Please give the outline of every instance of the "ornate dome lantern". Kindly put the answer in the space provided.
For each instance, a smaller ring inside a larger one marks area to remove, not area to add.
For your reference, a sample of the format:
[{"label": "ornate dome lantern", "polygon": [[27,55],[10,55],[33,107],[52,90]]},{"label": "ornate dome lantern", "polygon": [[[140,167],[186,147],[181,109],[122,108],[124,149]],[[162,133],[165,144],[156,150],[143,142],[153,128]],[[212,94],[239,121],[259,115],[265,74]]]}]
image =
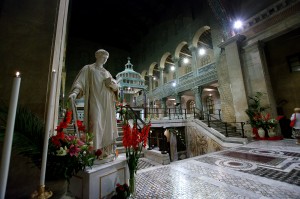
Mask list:
[{"label": "ornate dome lantern", "polygon": [[120,89],[120,94],[121,102],[126,102],[132,106],[136,106],[136,97],[140,95],[141,93],[140,91],[144,90],[146,88],[145,84],[145,80],[142,78],[141,74],[133,70],[133,66],[130,61],[130,59],[128,56],[128,61],[125,65],[125,70],[121,72],[116,75],[116,79]]}]

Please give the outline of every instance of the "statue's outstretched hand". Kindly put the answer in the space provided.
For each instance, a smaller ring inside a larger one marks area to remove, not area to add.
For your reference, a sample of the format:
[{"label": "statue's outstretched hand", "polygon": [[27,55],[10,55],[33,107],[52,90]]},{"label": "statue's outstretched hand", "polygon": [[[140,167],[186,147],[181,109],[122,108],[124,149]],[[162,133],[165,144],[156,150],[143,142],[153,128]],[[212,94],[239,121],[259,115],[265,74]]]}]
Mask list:
[{"label": "statue's outstretched hand", "polygon": [[75,100],[77,96],[76,93],[73,93],[69,95],[69,99],[71,100]]}]

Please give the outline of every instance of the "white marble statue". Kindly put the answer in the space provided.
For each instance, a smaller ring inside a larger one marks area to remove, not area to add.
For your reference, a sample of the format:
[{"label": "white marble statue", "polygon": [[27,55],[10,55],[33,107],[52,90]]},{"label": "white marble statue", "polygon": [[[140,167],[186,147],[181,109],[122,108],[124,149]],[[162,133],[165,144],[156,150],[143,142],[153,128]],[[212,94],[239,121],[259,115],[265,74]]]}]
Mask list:
[{"label": "white marble statue", "polygon": [[102,49],[95,52],[96,62],[92,64],[84,66],[79,73],[76,78],[71,88],[69,98],[75,99],[84,96],[84,123],[87,128],[87,132],[93,133],[94,138],[93,141],[94,150],[101,149],[104,156],[108,156],[114,154],[114,148],[115,140],[117,136],[116,114],[115,107],[115,103],[117,99],[118,87],[117,83],[112,77],[109,71],[106,70],[103,66],[106,62],[109,56],[108,52]]}]

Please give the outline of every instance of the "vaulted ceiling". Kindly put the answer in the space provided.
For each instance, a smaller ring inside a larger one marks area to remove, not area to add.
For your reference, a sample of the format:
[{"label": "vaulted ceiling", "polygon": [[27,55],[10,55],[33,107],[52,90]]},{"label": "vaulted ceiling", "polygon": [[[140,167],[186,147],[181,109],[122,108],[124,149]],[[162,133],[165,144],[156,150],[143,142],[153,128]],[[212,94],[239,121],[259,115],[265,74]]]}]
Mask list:
[{"label": "vaulted ceiling", "polygon": [[[70,10],[69,37],[74,37],[94,42],[113,46],[127,51],[131,51],[141,39],[146,36],[153,27],[158,24],[164,19],[173,17],[167,14],[172,10],[174,15],[180,15],[185,8],[193,12],[199,12],[200,8],[195,6],[206,4],[209,0],[127,0],[108,0],[104,1],[98,0],[70,0]],[[275,2],[274,0],[252,1],[254,0],[218,0],[225,9],[228,15],[232,18],[238,17],[239,16],[245,19],[263,9],[268,5]],[[180,8],[185,4],[184,8]]]}]

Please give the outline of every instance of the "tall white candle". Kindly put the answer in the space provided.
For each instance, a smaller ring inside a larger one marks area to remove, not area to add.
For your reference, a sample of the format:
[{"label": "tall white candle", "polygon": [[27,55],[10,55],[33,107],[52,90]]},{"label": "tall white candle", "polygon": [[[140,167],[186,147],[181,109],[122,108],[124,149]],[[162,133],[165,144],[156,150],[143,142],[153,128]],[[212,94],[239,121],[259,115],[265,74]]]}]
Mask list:
[{"label": "tall white candle", "polygon": [[46,162],[47,163],[48,144],[49,135],[51,130],[53,120],[54,110],[55,92],[56,88],[57,74],[55,70],[52,71],[51,84],[49,97],[48,104],[47,116],[46,120],[45,133],[43,149],[42,163],[41,167],[40,186],[44,186],[45,184]]},{"label": "tall white candle", "polygon": [[6,190],[7,180],[9,168],[11,153],[12,144],[15,121],[15,120],[17,105],[19,93],[20,84],[21,80],[20,73],[18,72],[17,71],[16,75],[13,80],[13,85],[12,90],[9,107],[8,114],[6,130],[5,135],[3,148],[2,153],[1,167],[0,174],[0,189],[1,199],[4,199]]}]

